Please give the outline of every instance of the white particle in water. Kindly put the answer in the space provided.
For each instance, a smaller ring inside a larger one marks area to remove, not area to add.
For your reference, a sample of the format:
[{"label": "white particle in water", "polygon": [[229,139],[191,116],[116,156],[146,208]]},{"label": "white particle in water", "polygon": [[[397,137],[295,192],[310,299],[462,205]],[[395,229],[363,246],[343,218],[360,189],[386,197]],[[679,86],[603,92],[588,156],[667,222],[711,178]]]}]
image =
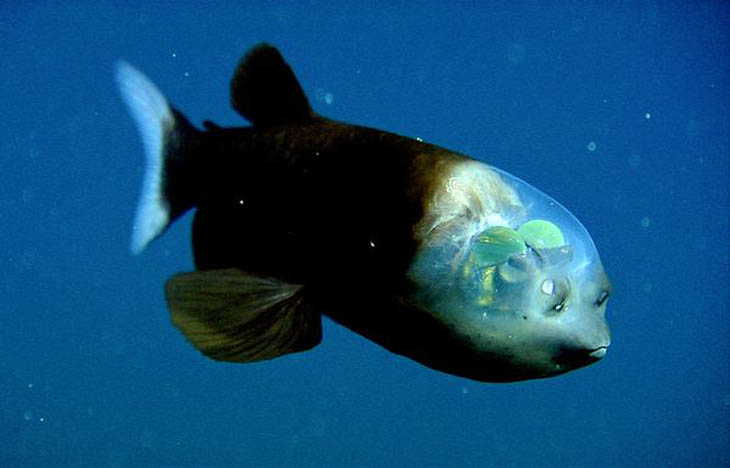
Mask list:
[{"label": "white particle in water", "polygon": [[587,146],[588,151],[592,152],[596,150],[597,146],[595,142],[592,141],[588,143]]}]

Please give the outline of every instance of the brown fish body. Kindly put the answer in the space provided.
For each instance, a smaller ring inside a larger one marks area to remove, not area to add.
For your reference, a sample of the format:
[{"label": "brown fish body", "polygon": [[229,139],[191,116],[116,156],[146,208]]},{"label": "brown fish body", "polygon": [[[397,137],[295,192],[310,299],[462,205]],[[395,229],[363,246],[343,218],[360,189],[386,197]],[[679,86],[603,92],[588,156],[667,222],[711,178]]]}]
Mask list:
[{"label": "brown fish body", "polygon": [[[418,241],[416,227],[424,212],[424,199],[440,170],[465,157],[428,144],[382,131],[315,118],[311,122],[256,131],[252,129],[218,129],[204,133],[202,140],[211,142],[205,167],[198,171],[198,196],[194,235],[196,266],[201,269],[247,266],[256,271],[303,284],[320,281],[331,285],[333,272],[342,272],[343,279],[366,275],[381,279],[393,271],[394,278],[402,278],[404,269],[410,262]],[[216,217],[228,228],[204,227]],[[213,238],[202,240],[208,231]]]},{"label": "brown fish body", "polygon": [[[313,113],[290,68],[272,46],[255,47],[239,64],[231,84],[232,106],[253,123],[253,127],[225,128],[206,121],[202,131],[192,126],[141,73],[123,63],[117,73],[122,93],[139,125],[149,161],[134,229],[132,249],[137,253],[185,211],[195,208],[192,239],[196,272],[175,275],[167,284],[167,296],[173,322],[202,353],[216,360],[246,362],[268,359],[314,347],[320,342],[322,313],[392,351],[442,371],[482,381],[512,381],[556,375],[598,360],[608,345],[608,331],[602,317],[609,286],[588,233],[565,209],[519,180],[459,153],[384,131],[332,121]],[[571,293],[571,313],[554,314]]]}]

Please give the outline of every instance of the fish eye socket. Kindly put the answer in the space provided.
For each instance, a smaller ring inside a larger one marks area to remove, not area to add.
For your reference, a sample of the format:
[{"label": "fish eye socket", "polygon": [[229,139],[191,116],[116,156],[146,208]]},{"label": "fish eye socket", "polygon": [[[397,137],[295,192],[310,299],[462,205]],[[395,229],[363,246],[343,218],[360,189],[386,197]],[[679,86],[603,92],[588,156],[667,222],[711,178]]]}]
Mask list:
[{"label": "fish eye socket", "polygon": [[567,309],[566,304],[567,296],[563,295],[554,300],[548,308],[544,314],[549,317],[553,316],[557,316]]},{"label": "fish eye socket", "polygon": [[599,295],[595,303],[599,307],[605,303],[608,298],[609,298],[610,294],[607,290],[603,290]]},{"label": "fish eye socket", "polygon": [[569,291],[564,283],[555,281],[548,278],[542,282],[540,289],[542,293],[549,297],[550,305],[547,310],[547,315],[555,315],[565,310],[565,306],[569,295]]},{"label": "fish eye socket", "polygon": [[552,309],[555,312],[559,312],[563,310],[565,304],[564,301],[561,301],[553,306]]}]

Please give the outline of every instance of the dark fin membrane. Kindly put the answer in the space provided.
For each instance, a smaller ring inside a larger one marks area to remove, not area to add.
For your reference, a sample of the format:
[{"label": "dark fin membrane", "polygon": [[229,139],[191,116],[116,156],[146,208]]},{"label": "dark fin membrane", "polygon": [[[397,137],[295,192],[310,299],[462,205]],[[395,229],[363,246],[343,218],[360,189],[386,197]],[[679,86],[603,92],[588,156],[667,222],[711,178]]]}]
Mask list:
[{"label": "dark fin membrane", "polygon": [[181,113],[171,107],[161,92],[146,76],[126,62],[119,61],[116,68],[116,77],[122,98],[136,122],[143,143],[145,156],[145,169],[141,193],[133,227],[131,249],[134,254],[138,254],[153,240],[161,234],[171,222],[192,206],[191,191],[184,163],[186,156],[196,145],[198,131],[193,127]]},{"label": "dark fin membrane", "polygon": [[238,63],[231,82],[231,102],[234,109],[256,126],[263,127],[295,122],[305,120],[312,116],[311,108],[305,95],[293,72],[276,48],[268,44],[261,44],[251,49]]},{"label": "dark fin membrane", "polygon": [[205,355],[218,361],[249,362],[271,359],[287,354],[311,349],[321,341],[321,315],[311,310],[303,300],[302,286],[289,284],[275,279],[255,275],[235,269],[226,269],[177,274],[166,284],[166,295],[172,321],[195,347]]}]

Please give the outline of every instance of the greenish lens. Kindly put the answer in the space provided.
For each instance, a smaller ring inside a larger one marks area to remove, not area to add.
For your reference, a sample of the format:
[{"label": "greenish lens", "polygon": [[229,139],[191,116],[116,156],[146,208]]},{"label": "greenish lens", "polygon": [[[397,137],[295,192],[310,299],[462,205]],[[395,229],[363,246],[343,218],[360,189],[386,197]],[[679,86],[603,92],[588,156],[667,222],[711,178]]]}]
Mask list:
[{"label": "greenish lens", "polygon": [[472,252],[476,264],[480,266],[485,266],[498,264],[507,261],[511,256],[515,255],[524,254],[526,250],[526,245],[521,235],[515,230],[505,226],[493,226],[478,235],[472,247]]},{"label": "greenish lens", "polygon": [[528,245],[535,249],[551,249],[563,246],[565,242],[564,236],[561,230],[553,223],[545,220],[535,219],[522,224],[517,231]]}]

